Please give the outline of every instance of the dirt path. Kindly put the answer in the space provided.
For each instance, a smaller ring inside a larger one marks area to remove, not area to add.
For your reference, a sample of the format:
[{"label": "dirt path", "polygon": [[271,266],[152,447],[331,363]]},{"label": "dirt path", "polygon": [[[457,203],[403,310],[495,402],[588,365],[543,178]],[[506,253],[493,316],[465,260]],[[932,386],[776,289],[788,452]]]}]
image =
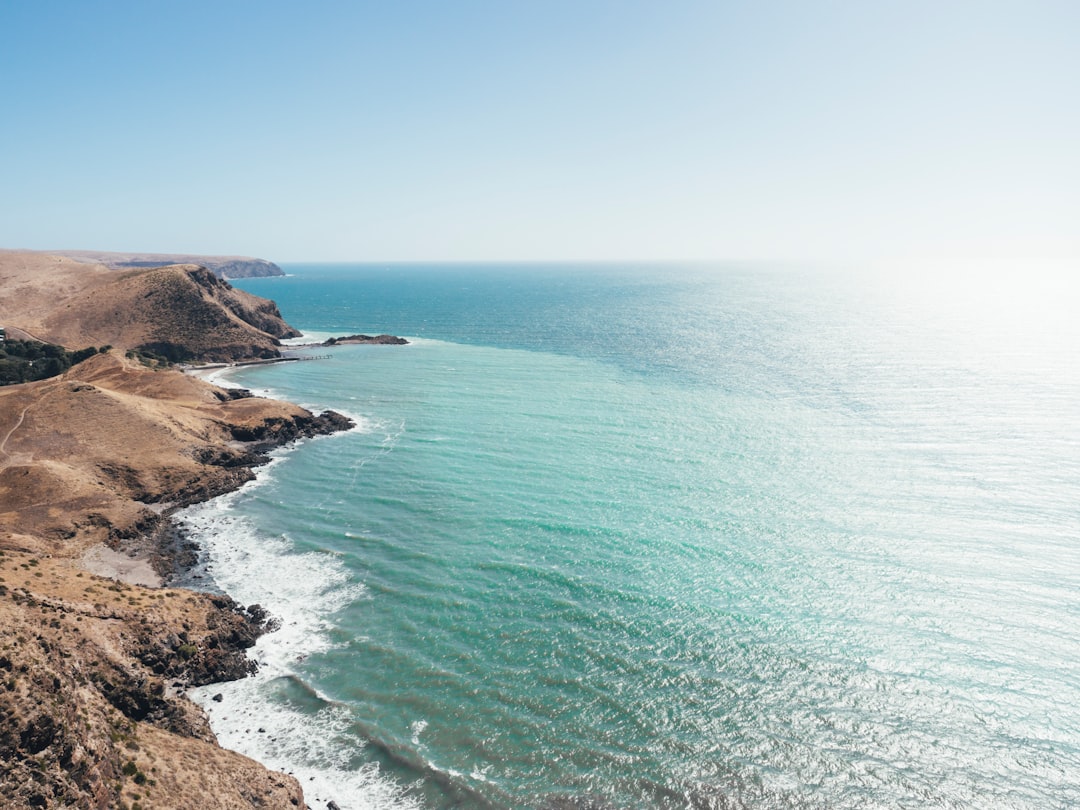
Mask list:
[{"label": "dirt path", "polygon": [[15,422],[0,441],[0,469],[4,469],[15,463],[17,457],[20,461],[25,462],[33,458],[33,453],[18,453],[14,455],[7,450],[7,446],[11,438],[23,425],[28,411],[36,404],[40,403],[42,398],[55,389],[55,385],[48,385],[38,389],[29,403],[22,408]]},{"label": "dirt path", "polygon": [[3,462],[0,462],[0,466],[6,467],[10,462],[10,456],[6,449],[7,442],[14,433],[22,426],[25,416],[31,405],[27,405],[22,409],[14,426],[9,430],[0,443],[0,451],[5,457]]},{"label": "dirt path", "polygon": [[20,327],[12,326],[6,326],[6,338],[14,340],[29,340],[41,343],[50,343],[50,341],[43,339],[28,331]]}]

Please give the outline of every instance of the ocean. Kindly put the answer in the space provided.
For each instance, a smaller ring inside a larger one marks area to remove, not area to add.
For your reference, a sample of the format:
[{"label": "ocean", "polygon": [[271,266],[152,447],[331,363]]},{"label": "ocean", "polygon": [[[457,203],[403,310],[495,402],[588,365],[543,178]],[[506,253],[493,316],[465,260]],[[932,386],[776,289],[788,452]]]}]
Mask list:
[{"label": "ocean", "polygon": [[230,371],[228,383],[356,419],[356,429],[282,450],[248,487],[182,513],[215,584],[245,604],[259,602],[282,622],[254,648],[258,676],[194,691],[223,744],[298,777],[312,807],[369,808],[1064,808],[1080,806],[1080,324],[1080,298],[1068,275],[970,268],[842,268],[732,263],[709,265],[292,265],[284,278],[238,280],[236,286],[271,299],[310,338],[386,332],[409,338],[407,346],[352,346],[299,350],[322,359]]}]

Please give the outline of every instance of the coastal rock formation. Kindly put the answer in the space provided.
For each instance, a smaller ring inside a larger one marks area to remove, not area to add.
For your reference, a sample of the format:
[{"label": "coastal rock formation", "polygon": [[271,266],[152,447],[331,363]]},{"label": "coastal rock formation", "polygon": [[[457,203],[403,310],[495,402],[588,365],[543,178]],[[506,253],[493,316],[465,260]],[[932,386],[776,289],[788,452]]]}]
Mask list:
[{"label": "coastal rock formation", "polygon": [[[0,806],[26,808],[75,807],[84,810],[129,807],[233,809],[239,807],[304,808],[302,790],[292,777],[271,772],[252,760],[219,748],[201,710],[177,694],[177,688],[244,674],[242,648],[256,632],[239,633],[239,643],[230,629],[249,621],[231,605],[218,604],[207,595],[175,590],[156,590],[123,584],[85,574],[68,558],[33,554],[7,546],[0,552],[0,788]],[[207,663],[232,660],[232,667]]]},{"label": "coastal rock formation", "polygon": [[121,272],[72,263],[70,259],[0,252],[0,326],[70,346],[113,344],[54,377],[0,388],[0,807],[145,808],[304,808],[303,793],[296,780],[219,746],[201,710],[182,695],[188,687],[246,676],[254,667],[244,652],[274,621],[258,606],[240,607],[227,597],[154,586],[175,569],[177,550],[169,516],[174,509],[232,490],[251,479],[269,448],[295,439],[347,429],[352,421],[331,411],[317,416],[294,405],[221,388],[173,369],[153,369],[120,350],[156,345],[177,356],[256,357],[275,351],[274,339],[290,332],[271,303],[240,294],[203,268],[185,266]]},{"label": "coastal rock formation", "polygon": [[353,335],[340,337],[333,337],[326,340],[320,345],[327,346],[354,344],[395,345],[405,345],[409,343],[406,339],[392,335],[386,334],[382,334],[375,336],[360,334]]},{"label": "coastal rock formation", "polygon": [[75,348],[106,345],[172,361],[223,361],[280,357],[279,339],[300,335],[284,321],[274,303],[232,287],[205,268],[195,265],[179,265],[148,269],[114,271],[99,265],[80,264],[70,259],[42,254],[0,252],[0,322],[10,333]]},{"label": "coastal rock formation", "polygon": [[259,258],[235,256],[206,256],[185,254],[133,253],[125,253],[94,251],[54,251],[50,254],[67,257],[82,262],[105,265],[111,269],[124,269],[157,267],[178,264],[193,264],[206,267],[216,275],[224,279],[275,276],[281,276],[285,273],[275,263]]},{"label": "coastal rock formation", "polygon": [[177,371],[153,371],[112,351],[95,355],[57,378],[0,389],[0,539],[5,531],[22,536],[19,543],[40,553],[75,552],[74,544],[116,543],[154,529],[163,509],[197,502],[233,489],[254,477],[250,468],[264,460],[263,450],[302,437],[323,434],[351,426],[349,420],[335,413],[318,416],[288,403],[254,397],[233,397],[229,392]]},{"label": "coastal rock formation", "polygon": [[90,550],[103,547],[113,554],[156,556],[172,509],[234,489],[248,479],[270,445],[350,427],[348,419],[332,412],[317,416],[292,404],[235,394],[176,371],[155,371],[113,352],[93,356],[57,378],[0,389],[0,806],[106,808],[143,803],[146,807],[303,807],[302,793],[293,778],[274,773],[237,754],[219,749],[201,711],[179,694],[182,688],[246,676],[253,666],[243,652],[272,621],[259,606],[242,608],[226,597],[127,584],[90,575],[79,563]]}]

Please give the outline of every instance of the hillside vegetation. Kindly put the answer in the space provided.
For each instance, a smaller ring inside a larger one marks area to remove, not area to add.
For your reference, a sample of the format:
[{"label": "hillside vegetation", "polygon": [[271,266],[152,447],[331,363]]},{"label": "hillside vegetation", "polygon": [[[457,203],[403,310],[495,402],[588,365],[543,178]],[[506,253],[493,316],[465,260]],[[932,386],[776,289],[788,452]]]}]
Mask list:
[{"label": "hillside vegetation", "polygon": [[61,346],[26,340],[6,340],[0,343],[0,386],[15,384],[45,379],[59,375],[74,365],[97,353],[99,349],[92,347],[72,352]]}]

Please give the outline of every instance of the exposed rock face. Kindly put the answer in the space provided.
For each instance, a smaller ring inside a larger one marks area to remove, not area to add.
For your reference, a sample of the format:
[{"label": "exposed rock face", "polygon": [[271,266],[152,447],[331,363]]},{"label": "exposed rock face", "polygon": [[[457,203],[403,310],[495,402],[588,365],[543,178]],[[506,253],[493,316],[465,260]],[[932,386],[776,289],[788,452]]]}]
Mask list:
[{"label": "exposed rock face", "polygon": [[347,417],[332,411],[326,411],[319,415],[312,415],[287,418],[269,418],[258,424],[232,427],[232,436],[239,441],[251,443],[258,450],[268,449],[297,439],[329,434],[349,429],[355,424]]},{"label": "exposed rock face", "polygon": [[66,559],[41,557],[9,548],[0,553],[0,692],[0,806],[14,808],[71,807],[98,810],[141,804],[146,807],[231,809],[236,807],[303,808],[303,793],[293,778],[269,771],[245,757],[219,748],[200,710],[176,694],[173,683],[191,684],[244,674],[242,649],[258,631],[232,605],[219,605],[204,594],[129,586],[82,574]]},{"label": "exposed rock face", "polygon": [[260,258],[232,256],[207,256],[183,254],[158,254],[124,253],[93,251],[53,251],[52,255],[64,256],[81,262],[102,264],[111,269],[124,269],[157,267],[176,264],[194,264],[206,267],[218,276],[226,279],[285,275],[280,267],[272,262]]}]

